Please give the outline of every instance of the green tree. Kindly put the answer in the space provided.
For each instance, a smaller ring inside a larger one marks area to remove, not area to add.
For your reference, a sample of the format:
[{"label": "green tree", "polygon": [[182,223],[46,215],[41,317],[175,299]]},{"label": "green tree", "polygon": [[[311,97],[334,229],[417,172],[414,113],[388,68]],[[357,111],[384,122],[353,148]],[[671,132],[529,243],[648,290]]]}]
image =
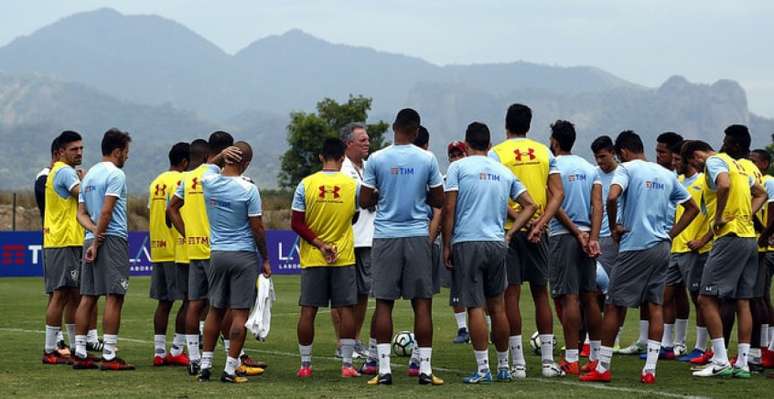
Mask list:
[{"label": "green tree", "polygon": [[[361,96],[350,96],[346,103],[339,103],[331,98],[326,98],[316,104],[317,113],[294,112],[290,114],[291,121],[287,127],[289,148],[281,158],[281,169],[278,176],[280,186],[292,190],[304,177],[321,169],[321,165],[318,156],[322,149],[322,144],[325,139],[339,136],[339,130],[347,124],[353,122],[362,122],[367,120],[368,112],[371,108],[372,99]],[[371,151],[375,151],[387,145],[384,135],[389,125],[382,121],[372,124],[367,124],[367,130],[369,135]]]}]

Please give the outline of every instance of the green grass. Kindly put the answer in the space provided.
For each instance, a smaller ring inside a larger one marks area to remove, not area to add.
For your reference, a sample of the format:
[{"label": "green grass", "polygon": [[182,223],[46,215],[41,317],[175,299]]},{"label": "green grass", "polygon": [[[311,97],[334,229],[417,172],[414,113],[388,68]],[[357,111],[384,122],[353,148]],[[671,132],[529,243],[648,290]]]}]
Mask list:
[{"label": "green grass", "polygon": [[[268,342],[260,343],[249,337],[245,348],[253,357],[270,362],[265,376],[253,378],[248,384],[236,386],[217,382],[197,383],[180,368],[152,368],[151,363],[153,350],[152,315],[156,304],[147,297],[149,278],[133,278],[125,304],[119,341],[121,356],[137,366],[137,370],[129,372],[74,371],[65,366],[45,366],[40,363],[43,341],[43,320],[46,298],[42,293],[42,280],[31,278],[0,278],[0,397],[163,397],[190,398],[217,395],[227,397],[315,397],[328,398],[359,397],[554,397],[590,397],[597,398],[668,397],[682,395],[713,397],[767,397],[774,388],[774,381],[757,376],[750,380],[701,380],[691,377],[687,364],[676,362],[660,362],[658,366],[658,383],[654,386],[644,386],[638,382],[642,362],[638,358],[617,356],[613,362],[614,382],[608,385],[584,385],[571,378],[548,380],[539,377],[539,357],[528,353],[528,380],[484,386],[465,386],[460,380],[475,367],[471,346],[450,344],[455,332],[455,324],[450,310],[447,306],[448,290],[437,296],[434,309],[435,329],[433,363],[437,374],[446,380],[446,385],[438,387],[419,386],[404,374],[407,358],[393,357],[394,386],[366,386],[366,377],[342,381],[338,376],[340,362],[333,358],[334,340],[328,313],[320,313],[317,322],[317,334],[314,350],[314,377],[300,382],[295,376],[298,360],[295,328],[297,316],[298,277],[274,277],[278,298],[273,308],[272,330]],[[411,312],[407,302],[400,302],[395,309],[395,330],[411,329]],[[526,337],[534,331],[534,315],[528,292],[524,292],[523,312]],[[630,343],[637,333],[637,312],[629,312],[623,343]],[[222,346],[216,352],[215,366],[219,374],[224,362]],[[688,342],[692,344],[694,333],[691,329]],[[559,331],[559,325],[555,320],[555,331]],[[493,352],[490,360],[496,360]]]}]

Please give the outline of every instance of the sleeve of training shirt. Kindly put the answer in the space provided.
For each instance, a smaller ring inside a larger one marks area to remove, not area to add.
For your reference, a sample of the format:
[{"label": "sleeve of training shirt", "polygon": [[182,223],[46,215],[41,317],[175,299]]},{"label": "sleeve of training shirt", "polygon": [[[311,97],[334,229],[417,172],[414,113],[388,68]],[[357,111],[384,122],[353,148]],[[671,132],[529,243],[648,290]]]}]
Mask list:
[{"label": "sleeve of training shirt", "polygon": [[302,180],[297,186],[294,192],[292,203],[291,207],[293,211],[305,212],[305,192],[304,183]]},{"label": "sleeve of training shirt", "polygon": [[595,172],[593,178],[593,184],[602,184],[602,179],[600,174],[600,170],[597,168],[595,168]]},{"label": "sleeve of training shirt", "polygon": [[125,174],[119,170],[115,170],[110,176],[108,182],[107,188],[105,194],[106,196],[110,196],[121,197],[123,190],[125,186],[126,182]]},{"label": "sleeve of training shirt", "polygon": [[57,192],[61,195],[67,193],[67,195],[63,195],[63,197],[69,197],[69,192],[80,183],[80,181],[75,170],[69,167],[64,167],[59,169],[54,178],[54,186]]},{"label": "sleeve of training shirt", "polygon": [[363,180],[362,185],[371,189],[375,189],[378,182],[377,181],[376,174],[377,160],[372,158],[370,161],[365,164],[363,175]]},{"label": "sleeve of training shirt", "polygon": [[255,185],[250,185],[248,192],[247,205],[248,217],[258,217],[262,215],[262,203],[259,191]]},{"label": "sleeve of training shirt", "polygon": [[500,159],[499,157],[496,153],[495,151],[491,150],[488,153],[488,157],[498,162],[498,163],[502,161]]},{"label": "sleeve of training shirt", "polygon": [[185,190],[184,185],[185,187],[185,181],[183,176],[181,176],[181,178],[174,195],[179,198],[183,200],[185,199]]},{"label": "sleeve of training shirt", "polygon": [[459,170],[458,163],[455,162],[449,165],[447,172],[445,186],[445,191],[449,192],[450,191],[459,191],[459,177],[458,179]]},{"label": "sleeve of training shirt", "polygon": [[212,179],[212,177],[217,176],[220,172],[220,168],[216,165],[212,164],[208,164],[202,176],[202,180],[204,181],[205,180]]},{"label": "sleeve of training shirt", "polygon": [[770,178],[765,181],[764,185],[768,195],[768,201],[766,202],[774,202],[774,178]]},{"label": "sleeve of training shirt", "polygon": [[434,188],[438,187],[443,186],[443,178],[441,174],[436,156],[431,154],[431,162],[428,179],[428,185],[430,188]]},{"label": "sleeve of training shirt", "polygon": [[710,156],[706,161],[706,168],[710,178],[709,180],[710,188],[714,189],[716,186],[717,177],[718,177],[720,173],[729,173],[728,166],[724,160],[720,158],[715,156]]},{"label": "sleeve of training shirt", "polygon": [[549,150],[548,154],[549,170],[549,175],[552,174],[560,174],[560,171],[557,165],[557,162],[555,157]]},{"label": "sleeve of training shirt", "polygon": [[614,174],[613,178],[611,182],[611,186],[614,185],[618,185],[621,187],[622,191],[626,190],[628,186],[629,180],[628,172],[625,167],[619,166],[616,170]]},{"label": "sleeve of training shirt", "polygon": [[691,199],[691,195],[683,185],[679,181],[676,175],[672,175],[672,180],[673,188],[670,194],[670,201],[675,204],[680,204],[685,202]]},{"label": "sleeve of training shirt", "polygon": [[518,178],[514,174],[512,184],[511,182],[510,195],[512,200],[517,200],[519,196],[528,190],[526,188]]}]

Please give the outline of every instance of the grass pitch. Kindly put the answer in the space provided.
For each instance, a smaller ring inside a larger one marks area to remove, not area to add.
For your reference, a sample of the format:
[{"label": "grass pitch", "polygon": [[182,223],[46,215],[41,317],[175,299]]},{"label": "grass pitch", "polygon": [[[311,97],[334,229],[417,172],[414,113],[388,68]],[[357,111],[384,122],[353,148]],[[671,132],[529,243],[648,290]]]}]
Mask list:
[{"label": "grass pitch", "polygon": [[[405,376],[407,358],[392,357],[394,385],[390,386],[366,386],[366,376],[345,381],[339,377],[340,361],[333,357],[335,347],[330,318],[326,311],[318,315],[313,357],[314,378],[301,381],[294,376],[299,363],[295,328],[297,320],[298,277],[276,276],[274,282],[278,297],[273,309],[272,327],[268,342],[261,343],[248,336],[245,350],[254,358],[267,361],[270,365],[264,376],[252,378],[249,384],[228,385],[218,382],[198,383],[181,368],[152,368],[153,342],[152,317],[156,302],[148,298],[149,278],[132,278],[125,304],[119,340],[120,356],[136,366],[138,370],[125,372],[75,371],[66,366],[41,365],[46,297],[43,293],[42,280],[37,278],[0,278],[0,398],[19,397],[153,397],[194,398],[213,396],[228,397],[313,397],[318,398],[421,397],[591,397],[595,398],[648,397],[738,397],[755,398],[772,397],[774,380],[756,375],[751,380],[699,379],[692,377],[686,364],[674,361],[658,362],[657,385],[645,386],[639,383],[639,373],[643,363],[638,357],[616,356],[613,361],[614,381],[610,384],[582,384],[573,378],[545,379],[540,377],[539,357],[527,353],[529,379],[522,381],[475,386],[462,385],[462,377],[474,371],[475,363],[470,345],[455,345],[450,343],[457,330],[448,304],[448,289],[437,296],[434,307],[434,340],[433,363],[436,374],[447,381],[445,385],[436,387],[419,386],[414,379]],[[412,316],[408,302],[399,302],[395,308],[395,330],[411,330]],[[522,303],[525,343],[535,329],[533,308],[526,288]],[[622,343],[629,344],[638,334],[637,311],[630,311]],[[215,375],[219,376],[224,363],[222,345],[216,349]],[[563,345],[559,325],[556,319],[554,326],[559,346]],[[693,343],[694,333],[692,327],[689,331],[689,348]],[[489,360],[497,362],[492,348]]]}]

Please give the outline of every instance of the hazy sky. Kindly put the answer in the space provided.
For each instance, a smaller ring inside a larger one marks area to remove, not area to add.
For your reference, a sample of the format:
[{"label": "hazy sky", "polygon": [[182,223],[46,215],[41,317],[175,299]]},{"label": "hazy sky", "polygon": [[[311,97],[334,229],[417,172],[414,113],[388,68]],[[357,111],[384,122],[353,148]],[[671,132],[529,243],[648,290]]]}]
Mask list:
[{"label": "hazy sky", "polygon": [[664,1],[570,0],[534,1],[384,0],[380,1],[326,0],[251,1],[247,0],[129,0],[121,1],[3,0],[0,4],[0,46],[72,13],[110,6],[125,14],[157,14],[180,22],[232,54],[259,38],[297,28],[332,42],[358,45],[420,57],[437,64],[524,61],[564,66],[593,65],[639,84],[656,87],[673,74],[685,75],[691,81],[709,83],[725,77],[739,81],[747,91],[751,111],[774,118],[774,1],[760,0],[730,1],[698,0]]}]

